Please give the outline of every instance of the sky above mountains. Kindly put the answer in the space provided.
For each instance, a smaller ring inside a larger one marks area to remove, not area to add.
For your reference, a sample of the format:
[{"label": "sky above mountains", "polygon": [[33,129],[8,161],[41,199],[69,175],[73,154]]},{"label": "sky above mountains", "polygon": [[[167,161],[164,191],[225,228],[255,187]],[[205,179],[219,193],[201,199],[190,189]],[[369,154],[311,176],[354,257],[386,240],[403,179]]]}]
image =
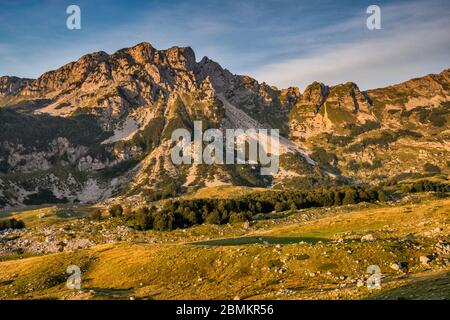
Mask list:
[{"label": "sky above mountains", "polygon": [[[314,80],[330,84],[354,81],[363,89],[385,86],[430,73],[439,72],[450,66],[450,35],[448,22],[450,18],[450,0],[390,1],[368,1],[364,0],[348,1],[254,0],[202,1],[198,0],[132,1],[97,0],[93,1],[71,1],[49,0],[43,1],[18,0],[0,2],[0,75],[11,75],[34,78],[45,72],[77,59],[84,54],[102,50],[109,53],[145,41],[160,49],[172,46],[190,46],[195,50],[198,61],[206,55],[234,73],[245,74],[279,87],[298,86],[302,89]],[[71,3],[81,7],[81,30],[69,30],[66,26],[66,9]],[[381,7],[381,30],[367,30],[366,23],[368,16],[366,10],[371,3]]]}]

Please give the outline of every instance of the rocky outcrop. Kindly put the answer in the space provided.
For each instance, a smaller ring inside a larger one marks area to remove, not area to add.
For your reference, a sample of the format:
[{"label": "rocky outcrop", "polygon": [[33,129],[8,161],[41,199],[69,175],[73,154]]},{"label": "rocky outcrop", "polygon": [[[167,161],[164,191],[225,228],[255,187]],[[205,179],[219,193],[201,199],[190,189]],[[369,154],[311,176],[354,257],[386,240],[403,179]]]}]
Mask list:
[{"label": "rocky outcrop", "polygon": [[16,94],[32,81],[31,79],[24,79],[16,77],[3,76],[1,77],[0,78],[0,98],[3,98],[8,96],[12,96]]},{"label": "rocky outcrop", "polygon": [[328,94],[326,98],[326,103],[334,108],[343,109],[347,111],[355,113],[362,112],[369,113],[370,102],[368,98],[365,94],[361,92],[356,84],[351,82],[330,87]]},{"label": "rocky outcrop", "polygon": [[449,97],[450,93],[449,70],[445,70],[441,73],[410,80],[400,84],[362,92],[355,83],[349,82],[329,87],[316,82],[307,87],[289,115],[290,138],[303,147],[308,147],[319,162],[330,170],[368,182],[401,176],[420,176],[427,173],[425,167],[427,162],[444,172],[448,172],[448,166],[441,156],[448,157],[449,148],[443,141],[448,140],[449,134],[450,112]]},{"label": "rocky outcrop", "polygon": [[375,89],[367,91],[367,95],[370,96],[376,105],[391,107],[399,107],[408,109],[412,109],[419,106],[439,107],[444,102],[448,102],[450,98],[450,69],[447,69],[438,74],[432,74],[419,78],[411,79],[411,80],[384,88]]},{"label": "rocky outcrop", "polygon": [[315,107],[316,111],[322,106],[326,99],[328,95],[329,91],[329,87],[321,83],[317,82],[313,82],[311,85],[307,86],[301,97],[300,102],[299,100],[299,105],[306,106],[311,106]]}]

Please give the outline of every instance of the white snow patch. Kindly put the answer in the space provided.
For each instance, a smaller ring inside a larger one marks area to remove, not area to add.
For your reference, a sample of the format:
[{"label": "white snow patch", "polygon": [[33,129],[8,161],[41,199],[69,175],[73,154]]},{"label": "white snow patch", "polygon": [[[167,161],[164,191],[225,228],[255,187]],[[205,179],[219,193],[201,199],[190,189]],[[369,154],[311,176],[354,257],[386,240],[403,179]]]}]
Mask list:
[{"label": "white snow patch", "polygon": [[146,126],[154,117],[154,112],[147,107],[143,107],[130,114],[120,126],[114,130],[114,135],[101,143],[104,144],[113,143],[119,141],[126,141],[132,139],[135,134],[142,128]]},{"label": "white snow patch", "polygon": [[80,202],[85,203],[94,202],[106,199],[112,196],[112,193],[115,187],[117,186],[118,182],[117,178],[113,179],[110,183],[109,188],[102,188],[98,185],[97,180],[90,178],[86,182],[82,190],[77,197]]},{"label": "white snow patch", "polygon": [[139,123],[134,119],[130,117],[126,119],[122,126],[116,129],[115,128],[114,134],[113,136],[102,142],[102,144],[114,143],[115,142],[123,140],[130,140],[139,129]]},{"label": "white snow patch", "polygon": [[47,114],[53,116],[57,116],[66,117],[70,115],[74,110],[73,106],[69,104],[61,107],[61,103],[62,102],[58,101],[45,107],[37,110],[33,113],[38,114]]}]

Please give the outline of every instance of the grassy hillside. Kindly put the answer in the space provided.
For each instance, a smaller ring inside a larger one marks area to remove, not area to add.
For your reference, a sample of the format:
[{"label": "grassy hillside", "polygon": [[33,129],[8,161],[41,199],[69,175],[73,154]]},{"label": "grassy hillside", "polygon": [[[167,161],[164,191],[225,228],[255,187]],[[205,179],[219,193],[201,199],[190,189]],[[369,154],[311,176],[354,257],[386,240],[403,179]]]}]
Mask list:
[{"label": "grassy hillside", "polygon": [[[0,263],[0,298],[29,299],[142,299],[369,299],[375,298],[408,299],[450,298],[450,269],[448,248],[450,228],[450,199],[435,199],[429,195],[417,194],[395,205],[365,204],[328,208],[319,208],[281,213],[269,218],[253,221],[249,224],[237,224],[220,226],[206,225],[168,232],[147,231],[141,232],[134,231],[123,241],[115,241],[78,250],[32,256],[21,255],[3,256]],[[52,221],[30,219],[36,212],[25,211],[9,215],[26,220],[32,227],[41,228],[40,224],[60,226],[81,221],[88,226],[98,224],[84,217],[54,217]],[[82,289],[73,291],[66,288],[66,267],[73,264],[82,268]],[[381,289],[369,291],[365,284],[366,270],[369,265],[378,265],[383,275]],[[407,263],[407,268],[393,270],[392,263]],[[428,264],[420,263],[420,256],[433,256]],[[102,223],[110,227],[114,223],[113,218]]]}]

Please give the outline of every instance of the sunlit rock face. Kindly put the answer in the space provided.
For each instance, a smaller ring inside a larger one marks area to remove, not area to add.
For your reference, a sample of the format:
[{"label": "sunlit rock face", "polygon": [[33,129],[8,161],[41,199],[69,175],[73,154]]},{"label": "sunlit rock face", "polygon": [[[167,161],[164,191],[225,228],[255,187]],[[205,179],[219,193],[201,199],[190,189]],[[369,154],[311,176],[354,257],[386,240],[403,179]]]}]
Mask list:
[{"label": "sunlit rock face", "polygon": [[[448,133],[449,70],[382,89],[362,91],[352,82],[331,86],[314,82],[301,93],[297,87],[279,89],[244,75],[235,75],[207,57],[198,60],[190,47],[173,47],[166,50],[158,50],[148,43],[141,43],[133,47],[122,49],[112,54],[97,52],[89,54],[56,70],[47,72],[35,80],[6,76],[0,77],[0,174],[1,182],[0,207],[28,204],[31,198],[49,202],[66,201],[96,202],[114,196],[150,199],[177,195],[202,186],[229,184],[265,187],[296,187],[379,180],[383,174],[395,174],[407,170],[421,173],[426,162],[439,166],[445,174],[448,170],[444,160],[449,158]],[[276,128],[281,132],[280,173],[269,177],[260,177],[258,168],[225,165],[175,166],[170,159],[171,137],[173,130],[180,128],[192,129],[196,120],[202,120],[205,128]],[[407,157],[419,152],[419,157]]]}]

